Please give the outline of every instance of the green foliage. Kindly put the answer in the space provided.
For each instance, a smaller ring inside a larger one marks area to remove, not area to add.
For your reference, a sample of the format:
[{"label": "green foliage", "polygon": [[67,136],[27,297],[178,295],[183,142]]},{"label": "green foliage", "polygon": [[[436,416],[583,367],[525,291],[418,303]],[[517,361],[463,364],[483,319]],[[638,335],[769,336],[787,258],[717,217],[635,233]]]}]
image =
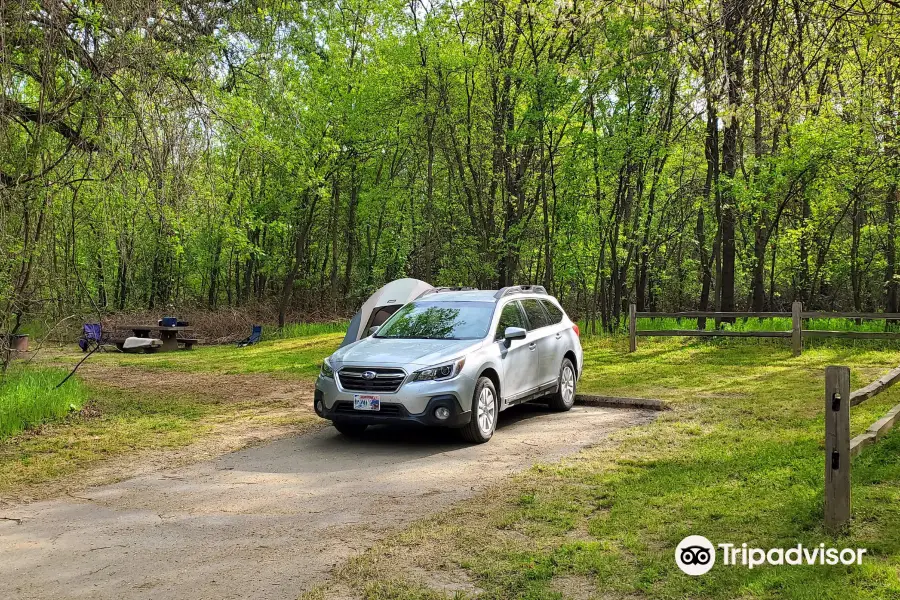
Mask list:
[{"label": "green foliage", "polygon": [[[775,309],[798,299],[813,308],[897,311],[896,206],[899,198],[897,11],[884,0],[784,5],[763,2],[733,23],[728,3],[705,3],[504,1],[194,2],[190,11],[169,0],[146,7],[74,0],[49,19],[32,18],[37,2],[5,4],[1,15],[7,42],[0,51],[3,104],[0,120],[0,326],[10,331],[33,314],[54,316],[202,303],[212,308],[268,301],[327,314],[346,314],[377,286],[410,275],[438,285],[475,285],[484,289],[512,283],[545,283],[575,315],[617,330],[628,298],[659,310],[722,306],[734,292],[736,308]],[[735,246],[734,284],[723,276],[726,241]],[[733,235],[724,241],[726,214],[734,212]],[[734,147],[725,147],[725,130],[737,133]]]}]

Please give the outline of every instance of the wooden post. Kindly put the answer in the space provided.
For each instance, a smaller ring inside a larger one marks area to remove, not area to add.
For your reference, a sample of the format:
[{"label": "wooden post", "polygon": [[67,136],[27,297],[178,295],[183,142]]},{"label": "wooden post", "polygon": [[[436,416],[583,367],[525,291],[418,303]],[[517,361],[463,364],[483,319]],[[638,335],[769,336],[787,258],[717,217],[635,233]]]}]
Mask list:
[{"label": "wooden post", "polygon": [[802,310],[802,302],[792,302],[792,345],[793,355],[796,357],[801,355],[802,351],[802,320],[801,316]]},{"label": "wooden post", "polygon": [[825,371],[825,503],[824,507],[826,528],[832,531],[838,530],[850,520],[850,428],[849,424],[850,368],[843,366],[828,366]]},{"label": "wooden post", "polygon": [[629,327],[629,352],[636,352],[636,304],[632,303],[629,306],[628,329]]}]

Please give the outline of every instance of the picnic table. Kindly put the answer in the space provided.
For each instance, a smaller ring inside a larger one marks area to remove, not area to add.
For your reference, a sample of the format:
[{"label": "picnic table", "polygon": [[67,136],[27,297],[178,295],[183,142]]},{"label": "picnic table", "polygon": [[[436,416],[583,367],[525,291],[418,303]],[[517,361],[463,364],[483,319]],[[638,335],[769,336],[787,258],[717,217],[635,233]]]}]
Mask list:
[{"label": "picnic table", "polygon": [[183,344],[188,351],[199,341],[191,336],[194,330],[192,326],[173,326],[151,325],[125,325],[124,329],[131,329],[134,333],[135,337],[144,338],[150,338],[153,332],[157,333],[159,338],[162,342],[162,346],[157,350],[160,352],[178,351],[179,343]]}]

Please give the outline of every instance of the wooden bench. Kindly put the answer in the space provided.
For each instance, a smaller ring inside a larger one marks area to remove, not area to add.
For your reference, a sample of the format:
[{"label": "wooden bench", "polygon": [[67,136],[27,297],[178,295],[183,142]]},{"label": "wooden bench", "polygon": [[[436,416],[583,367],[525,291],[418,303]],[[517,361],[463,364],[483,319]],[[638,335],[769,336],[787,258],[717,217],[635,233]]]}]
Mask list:
[{"label": "wooden bench", "polygon": [[201,341],[196,338],[177,338],[177,342],[184,345],[185,350],[192,350],[194,345],[199,343]]}]

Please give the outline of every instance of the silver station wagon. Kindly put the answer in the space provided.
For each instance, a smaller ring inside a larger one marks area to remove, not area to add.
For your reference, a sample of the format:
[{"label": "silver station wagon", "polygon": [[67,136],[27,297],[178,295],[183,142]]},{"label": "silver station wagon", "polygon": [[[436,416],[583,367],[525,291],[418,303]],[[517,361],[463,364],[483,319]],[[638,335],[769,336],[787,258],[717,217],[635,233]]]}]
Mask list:
[{"label": "silver station wagon", "polygon": [[567,411],[572,407],[584,360],[577,326],[569,318],[556,299],[548,295],[542,286],[514,286],[495,291],[426,289],[413,300],[366,311],[369,319],[384,319],[382,324],[364,328],[357,317],[350,330],[371,333],[368,337],[348,342],[324,361],[315,387],[314,408],[318,415],[329,420],[344,435],[359,435],[370,425],[409,422],[425,425],[458,428],[465,439],[476,444],[488,441],[494,433],[499,413],[510,406],[544,397],[554,411]]}]

